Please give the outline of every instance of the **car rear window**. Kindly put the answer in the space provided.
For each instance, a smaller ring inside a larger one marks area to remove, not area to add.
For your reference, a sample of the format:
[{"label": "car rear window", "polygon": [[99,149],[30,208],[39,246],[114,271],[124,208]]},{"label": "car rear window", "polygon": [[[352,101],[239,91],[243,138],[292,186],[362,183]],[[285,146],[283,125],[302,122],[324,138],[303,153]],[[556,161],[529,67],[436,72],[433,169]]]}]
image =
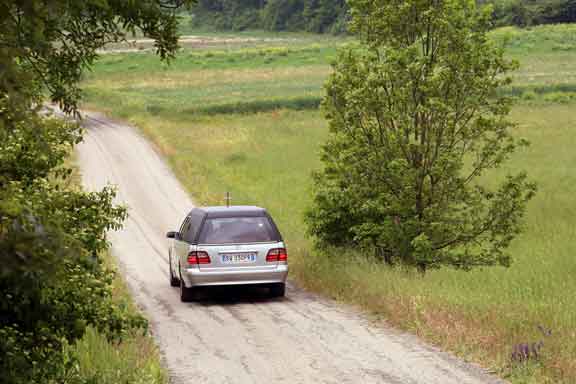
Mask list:
[{"label": "car rear window", "polygon": [[277,241],[275,232],[267,216],[261,217],[244,217],[222,218],[208,218],[204,223],[199,238],[199,243],[204,244],[250,243],[257,242],[273,242]]}]

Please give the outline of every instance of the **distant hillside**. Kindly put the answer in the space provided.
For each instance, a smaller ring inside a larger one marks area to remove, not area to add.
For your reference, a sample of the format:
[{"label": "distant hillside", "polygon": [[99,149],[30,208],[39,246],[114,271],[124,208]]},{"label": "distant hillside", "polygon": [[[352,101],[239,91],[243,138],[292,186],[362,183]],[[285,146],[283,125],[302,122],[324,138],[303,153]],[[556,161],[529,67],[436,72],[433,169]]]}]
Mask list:
[{"label": "distant hillside", "polygon": [[[345,33],[347,5],[345,0],[199,0],[197,4],[191,11],[191,23],[194,28],[234,31],[260,29],[272,31],[304,31],[318,33]],[[496,26],[510,25],[525,26],[554,23],[567,23],[576,21],[576,0],[478,0],[479,3],[492,3],[494,7],[494,20]]]}]

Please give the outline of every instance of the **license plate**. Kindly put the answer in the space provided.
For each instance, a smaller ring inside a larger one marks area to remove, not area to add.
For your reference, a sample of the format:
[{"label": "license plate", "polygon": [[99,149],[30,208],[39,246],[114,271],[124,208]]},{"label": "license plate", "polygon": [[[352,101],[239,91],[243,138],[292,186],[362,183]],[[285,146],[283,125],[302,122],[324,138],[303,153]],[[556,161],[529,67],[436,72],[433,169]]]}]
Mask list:
[{"label": "license plate", "polygon": [[256,261],[256,254],[254,253],[240,253],[236,254],[227,254],[221,255],[221,260],[223,264],[244,264],[255,263]]}]

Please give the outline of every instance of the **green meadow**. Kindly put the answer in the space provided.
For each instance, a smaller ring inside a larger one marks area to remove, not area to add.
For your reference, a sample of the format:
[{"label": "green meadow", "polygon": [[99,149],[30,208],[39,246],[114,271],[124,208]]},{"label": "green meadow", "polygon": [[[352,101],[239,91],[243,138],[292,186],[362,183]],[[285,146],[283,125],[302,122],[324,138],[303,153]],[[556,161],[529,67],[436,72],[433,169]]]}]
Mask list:
[{"label": "green meadow", "polygon": [[[85,108],[103,110],[113,117],[124,119],[139,127],[163,155],[198,204],[222,204],[228,190],[236,204],[258,204],[270,209],[288,241],[293,279],[301,286],[362,308],[380,320],[409,331],[468,360],[479,363],[514,383],[576,383],[576,197],[576,26],[560,25],[528,29],[502,28],[493,33],[494,39],[505,44],[508,55],[521,63],[521,69],[513,74],[514,84],[503,91],[519,99],[511,117],[518,125],[515,132],[533,143],[515,155],[507,167],[489,177],[500,177],[510,169],[525,169],[538,184],[539,192],[530,204],[523,233],[511,246],[514,262],[511,268],[488,268],[467,272],[444,269],[421,275],[404,269],[384,267],[357,253],[329,249],[327,257],[314,250],[311,239],[306,237],[302,214],[312,199],[310,172],[320,167],[319,148],[328,136],[327,123],[318,107],[323,94],[323,85],[338,50],[348,40],[300,35],[284,35],[285,40],[259,40],[235,46],[224,45],[211,49],[183,49],[168,67],[148,51],[104,55],[84,80]],[[520,364],[510,358],[516,345],[544,342],[538,358]]]}]

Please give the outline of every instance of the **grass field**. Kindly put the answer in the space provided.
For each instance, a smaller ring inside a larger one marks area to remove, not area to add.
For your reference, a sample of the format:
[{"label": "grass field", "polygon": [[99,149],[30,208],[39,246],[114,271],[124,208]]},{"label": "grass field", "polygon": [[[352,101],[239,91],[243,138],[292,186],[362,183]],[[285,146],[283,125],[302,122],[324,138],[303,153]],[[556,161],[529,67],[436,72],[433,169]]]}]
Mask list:
[{"label": "grass field", "polygon": [[[359,255],[348,253],[332,257],[329,262],[313,251],[310,240],[305,237],[302,213],[311,200],[310,173],[321,166],[318,157],[319,146],[327,137],[327,125],[317,107],[323,92],[322,86],[341,41],[333,39],[322,41],[298,35],[300,43],[283,46],[273,42],[214,51],[192,51],[184,49],[170,68],[160,64],[150,53],[110,54],[102,58],[84,82],[87,107],[106,111],[113,116],[129,120],[143,130],[165,156],[179,178],[200,204],[222,204],[225,191],[231,191],[234,203],[266,205],[277,219],[290,247],[293,279],[303,286],[361,307],[390,323],[418,334],[424,338],[463,357],[480,363],[515,383],[576,383],[576,260],[576,207],[574,203],[576,144],[576,26],[546,26],[530,30],[502,29],[493,33],[496,39],[506,40],[508,54],[521,62],[523,68],[515,74],[515,85],[505,91],[520,97],[511,117],[519,123],[516,133],[531,140],[532,145],[515,156],[509,165],[513,169],[526,169],[539,186],[539,193],[530,205],[524,234],[512,244],[515,262],[510,269],[488,268],[466,273],[449,269],[430,272],[424,276],[375,264]],[[510,356],[516,344],[544,342],[539,359],[520,364],[511,361]],[[552,334],[546,337],[539,327],[550,329]]]}]

